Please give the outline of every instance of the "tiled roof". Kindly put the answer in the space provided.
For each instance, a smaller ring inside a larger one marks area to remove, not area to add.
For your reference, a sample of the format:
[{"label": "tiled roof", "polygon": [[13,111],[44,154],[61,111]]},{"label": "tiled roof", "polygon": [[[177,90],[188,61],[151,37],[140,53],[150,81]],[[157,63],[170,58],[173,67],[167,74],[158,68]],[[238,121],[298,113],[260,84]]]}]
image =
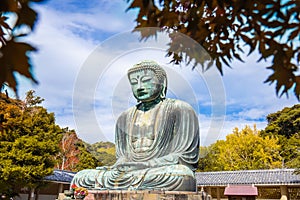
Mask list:
[{"label": "tiled roof", "polygon": [[295,169],[274,169],[272,170],[255,170],[235,171],[231,171],[209,172],[197,172],[196,174],[197,184],[200,186],[213,186],[211,185],[225,186],[229,184],[235,184],[233,185],[242,184],[267,185],[300,185],[300,175],[294,174]]},{"label": "tiled roof", "polygon": [[73,177],[73,176],[77,173],[68,171],[60,170],[54,170],[53,174],[46,177],[45,178],[46,181],[56,182],[69,183],[70,183]]}]

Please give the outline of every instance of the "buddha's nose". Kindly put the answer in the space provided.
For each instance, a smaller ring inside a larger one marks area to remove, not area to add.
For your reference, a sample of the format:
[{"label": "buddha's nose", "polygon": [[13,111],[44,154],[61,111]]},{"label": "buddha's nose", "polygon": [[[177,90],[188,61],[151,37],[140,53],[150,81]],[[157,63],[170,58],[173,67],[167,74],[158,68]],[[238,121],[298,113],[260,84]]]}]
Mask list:
[{"label": "buddha's nose", "polygon": [[138,90],[142,90],[140,91],[144,90],[144,89],[143,85],[141,81],[138,81]]}]

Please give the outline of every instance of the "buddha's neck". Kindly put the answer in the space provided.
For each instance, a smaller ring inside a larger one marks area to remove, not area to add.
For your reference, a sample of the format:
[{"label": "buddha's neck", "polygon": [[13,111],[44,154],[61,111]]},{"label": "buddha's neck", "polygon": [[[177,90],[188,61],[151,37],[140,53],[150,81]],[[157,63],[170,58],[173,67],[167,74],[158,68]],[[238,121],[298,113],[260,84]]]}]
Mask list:
[{"label": "buddha's neck", "polygon": [[156,107],[154,106],[161,102],[161,100],[162,99],[158,98],[152,101],[147,102],[143,102],[139,105],[139,109],[143,111],[147,111],[154,107]]}]

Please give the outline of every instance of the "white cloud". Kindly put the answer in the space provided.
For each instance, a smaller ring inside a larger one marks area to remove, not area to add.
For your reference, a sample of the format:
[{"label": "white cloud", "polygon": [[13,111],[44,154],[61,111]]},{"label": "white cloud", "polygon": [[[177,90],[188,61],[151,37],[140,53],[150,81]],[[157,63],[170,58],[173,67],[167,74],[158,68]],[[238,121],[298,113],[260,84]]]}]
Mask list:
[{"label": "white cloud", "polygon": [[258,130],[260,130],[264,129],[268,122],[264,121],[258,121],[254,119],[237,118],[233,118],[229,117],[224,119],[226,120],[220,119],[215,121],[215,123],[211,123],[211,119],[210,116],[199,114],[201,115],[198,115],[200,127],[200,141],[202,146],[207,146],[213,143],[217,140],[223,140],[227,137],[225,136],[232,133],[234,128],[238,128],[239,130],[243,129],[246,125],[251,127],[252,129],[254,125],[256,126]]},{"label": "white cloud", "polygon": [[260,119],[264,117],[265,115],[265,111],[262,109],[254,108],[250,108],[250,109],[242,111],[238,113],[238,117],[252,119]]},{"label": "white cloud", "polygon": [[49,2],[49,5],[45,4],[45,7],[53,12],[58,15],[54,19],[61,18],[56,23],[62,24],[74,34],[84,34],[91,35],[91,32],[99,35],[107,33],[113,34],[121,31],[130,30],[134,27],[134,18],[136,15],[136,11],[125,12],[128,6],[128,4],[124,1],[114,1],[100,0],[102,1],[95,0],[91,0],[87,2],[84,2],[76,0],[70,0],[72,1],[53,2]]}]

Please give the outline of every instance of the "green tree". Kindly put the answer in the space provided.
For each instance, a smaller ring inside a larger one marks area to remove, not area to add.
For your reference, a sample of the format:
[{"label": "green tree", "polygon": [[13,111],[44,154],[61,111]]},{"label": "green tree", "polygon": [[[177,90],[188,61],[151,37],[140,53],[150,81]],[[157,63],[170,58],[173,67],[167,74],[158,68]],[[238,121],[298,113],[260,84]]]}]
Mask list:
[{"label": "green tree", "polygon": [[284,108],[284,109],[274,113],[269,114],[267,117],[268,124],[263,132],[263,135],[271,135],[275,134],[277,135],[281,135],[287,138],[289,138],[295,134],[299,134],[300,132],[300,104],[296,104],[295,106],[289,107]]},{"label": "green tree", "polygon": [[79,143],[77,145],[80,152],[79,157],[79,162],[76,166],[75,170],[78,171],[85,169],[93,169],[99,166],[101,166],[103,165],[102,162],[95,157],[91,152],[87,151],[86,147],[83,142]]},{"label": "green tree", "polygon": [[113,143],[109,142],[103,142],[101,141],[96,143],[89,145],[91,144],[86,144],[88,151],[89,151],[100,161],[102,165],[106,166],[110,166],[114,164],[116,161],[115,150],[115,146]]},{"label": "green tree", "polygon": [[276,82],[276,89],[277,95],[287,94],[288,90],[293,90],[299,101],[300,99],[300,78],[299,73],[297,76],[298,65],[300,61],[300,47],[299,43],[300,35],[300,17],[299,12],[300,8],[300,4],[298,0],[266,0],[262,1],[258,0],[170,0],[126,0],[130,5],[128,9],[138,9],[138,14],[136,20],[136,28],[151,27],[157,27],[158,31],[153,31],[138,29],[144,39],[155,35],[159,31],[164,31],[169,33],[171,41],[167,55],[173,59],[172,62],[177,64],[184,60],[188,63],[193,63],[194,67],[198,64],[203,64],[200,53],[196,51],[195,46],[189,45],[187,47],[176,33],[182,33],[190,37],[200,44],[210,54],[211,60],[208,65],[202,65],[204,71],[215,64],[219,71],[223,74],[223,64],[230,66],[230,62],[234,59],[242,60],[241,56],[244,52],[246,45],[248,48],[248,55],[254,52],[258,52],[261,57],[258,61],[270,59],[272,64],[266,67],[274,72],[264,81],[270,83]]},{"label": "green tree", "polygon": [[277,112],[269,114],[267,117],[268,124],[264,130],[262,131],[262,135],[265,136],[275,135],[279,137],[278,144],[281,146],[280,153],[284,160],[284,166],[292,168],[300,168],[300,148],[299,150],[300,144],[300,103],[291,107],[287,107]]},{"label": "green tree", "polygon": [[[218,168],[216,160],[217,161],[216,157],[219,153],[218,149],[216,147],[215,143],[207,147],[205,146],[200,146],[200,157],[198,165],[198,167],[197,171],[218,171],[219,167]],[[224,141],[222,140],[221,140],[217,142]]]},{"label": "green tree", "polygon": [[[58,151],[58,140],[61,129],[55,123],[54,113],[48,113],[46,109],[36,104],[28,104],[24,101],[8,99],[3,95],[1,93],[0,100],[0,114],[1,118],[0,123],[1,128],[0,133],[0,194],[4,194],[8,197],[16,195],[15,193],[19,187],[26,187],[30,189],[34,189],[43,184],[43,180],[45,176],[52,174],[54,165],[54,156]],[[32,97],[32,103],[35,98],[32,91],[27,93],[27,98]]]},{"label": "green tree", "polygon": [[285,166],[289,167],[290,168],[296,168],[296,174],[300,174],[300,136],[298,132],[297,134],[294,134],[290,139],[289,137],[288,144],[288,148],[283,149],[285,150],[286,149],[291,152],[289,156],[287,158],[283,158],[287,160],[284,162]]},{"label": "green tree", "polygon": [[[35,83],[37,82],[32,73],[32,67],[28,53],[37,50],[30,44],[25,42],[21,42],[22,38],[27,35],[34,30],[36,23],[38,19],[38,15],[36,11],[31,7],[32,3],[40,3],[45,0],[1,0],[0,5],[0,62],[0,87],[2,88],[4,84],[12,88],[17,93],[17,82],[15,74],[18,73],[30,79]],[[12,23],[8,25],[7,21],[16,18],[16,23],[14,24]]]},{"label": "green tree", "polygon": [[207,154],[204,158],[200,160],[201,171],[222,171],[241,170],[264,169],[269,169],[281,167],[282,162],[281,157],[279,153],[280,145],[277,144],[278,140],[276,137],[261,137],[259,132],[256,128],[252,129],[247,126],[240,131],[236,127],[233,131],[233,133],[226,136],[226,140],[220,140],[213,144],[209,146],[206,150]]}]

